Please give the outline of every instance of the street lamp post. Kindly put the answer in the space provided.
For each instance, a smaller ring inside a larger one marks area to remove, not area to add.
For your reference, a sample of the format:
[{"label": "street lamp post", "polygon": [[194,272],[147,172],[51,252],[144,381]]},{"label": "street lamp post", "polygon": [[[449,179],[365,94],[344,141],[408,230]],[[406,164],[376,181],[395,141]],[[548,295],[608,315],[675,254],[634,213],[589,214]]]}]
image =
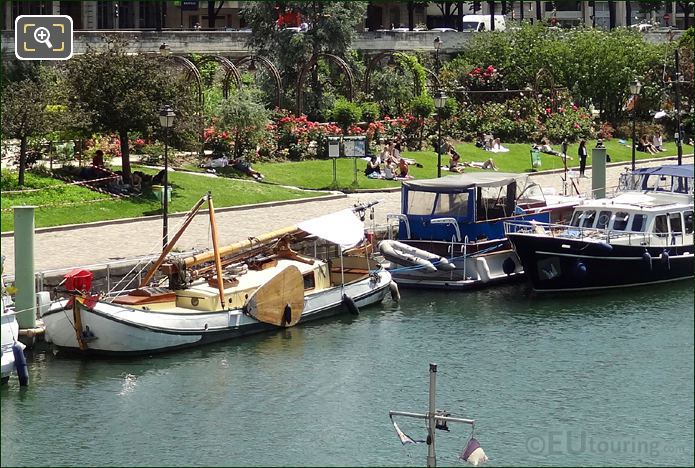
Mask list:
[{"label": "street lamp post", "polygon": [[446,103],[446,95],[440,90],[438,90],[435,97],[435,105],[437,112],[437,120],[438,136],[437,153],[438,157],[437,159],[438,163],[437,168],[437,177],[441,177],[441,165],[442,149],[443,143],[441,131],[441,110],[445,107]]},{"label": "street lamp post", "polygon": [[439,55],[440,50],[443,43],[438,35],[433,41],[435,50],[436,51],[435,62],[437,81],[438,87],[435,98],[435,106],[437,110],[437,124],[438,130],[437,152],[438,156],[437,177],[441,177],[441,162],[442,148],[441,125],[441,108],[445,106],[446,97],[439,87],[440,66],[441,66]]},{"label": "street lamp post", "polygon": [[168,185],[168,150],[169,130],[173,125],[175,116],[175,112],[170,105],[166,105],[161,108],[159,115],[160,123],[161,127],[165,129],[164,173],[163,182],[164,185],[163,200],[163,247],[166,248],[168,241],[168,196],[169,192]]},{"label": "street lamp post", "polygon": [[636,120],[636,114],[637,98],[640,93],[641,89],[641,84],[637,79],[630,84],[630,91],[632,95],[632,171],[636,170],[635,169],[636,155],[636,134],[635,130]]}]

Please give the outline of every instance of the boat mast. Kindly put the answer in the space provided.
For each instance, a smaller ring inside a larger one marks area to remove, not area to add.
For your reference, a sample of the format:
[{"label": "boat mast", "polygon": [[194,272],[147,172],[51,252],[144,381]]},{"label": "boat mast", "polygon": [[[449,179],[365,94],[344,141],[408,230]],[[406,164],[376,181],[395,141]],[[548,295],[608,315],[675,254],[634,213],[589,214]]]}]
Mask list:
[{"label": "boat mast", "polygon": [[146,286],[162,264],[166,257],[174,247],[177,242],[194,218],[199,209],[206,200],[211,197],[210,191],[206,195],[201,198],[187,214],[183,224],[171,240],[163,250],[158,259],[154,262],[141,282],[140,287]]},{"label": "boat mast", "polygon": [[222,273],[222,269],[219,249],[218,244],[217,231],[214,212],[214,207],[212,197],[210,192],[208,192],[208,197],[209,214],[211,229],[211,234],[215,259],[216,274],[221,307],[223,310],[225,306],[224,295],[224,289]]}]

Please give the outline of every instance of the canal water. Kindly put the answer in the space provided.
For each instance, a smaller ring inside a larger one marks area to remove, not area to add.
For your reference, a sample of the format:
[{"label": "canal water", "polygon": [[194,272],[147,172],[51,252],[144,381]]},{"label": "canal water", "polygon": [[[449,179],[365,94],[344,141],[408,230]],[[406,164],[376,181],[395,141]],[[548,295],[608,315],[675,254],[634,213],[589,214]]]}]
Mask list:
[{"label": "canal water", "polygon": [[[363,310],[358,317],[346,316],[291,329],[189,351],[131,360],[83,360],[54,356],[49,352],[35,353],[30,360],[31,386],[20,390],[15,378],[1,390],[2,465],[63,466],[107,465],[290,466],[425,465],[427,445],[401,446],[388,419],[388,410],[425,412],[428,399],[428,362],[438,362],[437,406],[457,416],[477,419],[475,435],[490,458],[489,465],[693,465],[693,282],[688,282],[602,294],[546,298],[530,296],[523,284],[464,294],[404,291],[401,304],[389,302]],[[450,432],[437,431],[436,446],[439,466],[463,465],[457,458],[471,434],[469,425],[450,424]],[[416,440],[426,436],[422,421],[399,418],[399,426]]]}]

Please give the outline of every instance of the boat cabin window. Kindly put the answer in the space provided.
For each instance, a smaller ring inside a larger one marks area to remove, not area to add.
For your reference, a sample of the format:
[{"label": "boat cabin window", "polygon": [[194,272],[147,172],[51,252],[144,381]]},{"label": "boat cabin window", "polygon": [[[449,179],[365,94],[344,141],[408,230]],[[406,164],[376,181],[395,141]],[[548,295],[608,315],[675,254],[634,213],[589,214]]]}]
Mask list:
[{"label": "boat cabin window", "polygon": [[668,230],[667,215],[657,215],[654,222],[653,232],[662,237],[668,235]]},{"label": "boat cabin window", "polygon": [[315,284],[315,278],[314,273],[313,271],[303,275],[304,286],[304,290],[307,290],[314,289],[316,285]]},{"label": "boat cabin window", "polygon": [[687,234],[692,234],[693,232],[693,211],[687,211],[683,213],[684,220],[685,232]]},{"label": "boat cabin window", "polygon": [[613,226],[613,230],[624,231],[627,227],[629,218],[629,214],[626,212],[617,212],[614,217]]},{"label": "boat cabin window", "polygon": [[442,216],[446,216],[458,218],[467,217],[468,205],[468,193],[442,193],[438,195],[434,209],[433,215]]},{"label": "boat cabin window", "polygon": [[642,214],[635,214],[633,218],[631,229],[631,231],[636,232],[643,232],[645,228],[646,215]]},{"label": "boat cabin window", "polygon": [[596,211],[592,210],[587,210],[583,215],[581,227],[585,227],[589,228],[593,226],[596,215]]},{"label": "boat cabin window", "polygon": [[433,210],[434,205],[437,194],[432,192],[410,191],[408,193],[408,198],[407,215],[431,215]]},{"label": "boat cabin window", "polygon": [[[610,211],[601,211],[598,216],[598,218],[596,224],[596,228],[599,229],[604,229],[607,227],[609,222],[611,218],[612,212]],[[589,227],[591,226],[587,226],[585,227]]]},{"label": "boat cabin window", "polygon": [[672,234],[682,234],[683,230],[682,228],[681,213],[670,213],[669,215],[670,229]]},{"label": "boat cabin window", "polygon": [[570,225],[575,227],[579,227],[582,219],[583,219],[583,211],[575,211],[570,222]]}]

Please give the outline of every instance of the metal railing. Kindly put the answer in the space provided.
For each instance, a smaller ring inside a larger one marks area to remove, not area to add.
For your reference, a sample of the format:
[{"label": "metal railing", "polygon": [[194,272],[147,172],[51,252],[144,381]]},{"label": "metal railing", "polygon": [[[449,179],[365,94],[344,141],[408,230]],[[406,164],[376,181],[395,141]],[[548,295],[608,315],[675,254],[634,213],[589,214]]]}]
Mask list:
[{"label": "metal railing", "polygon": [[504,222],[505,235],[518,233],[568,239],[595,242],[603,242],[629,246],[681,246],[693,244],[693,234],[681,231],[657,233],[651,232],[622,231],[575,226],[560,224],[533,222]]}]

